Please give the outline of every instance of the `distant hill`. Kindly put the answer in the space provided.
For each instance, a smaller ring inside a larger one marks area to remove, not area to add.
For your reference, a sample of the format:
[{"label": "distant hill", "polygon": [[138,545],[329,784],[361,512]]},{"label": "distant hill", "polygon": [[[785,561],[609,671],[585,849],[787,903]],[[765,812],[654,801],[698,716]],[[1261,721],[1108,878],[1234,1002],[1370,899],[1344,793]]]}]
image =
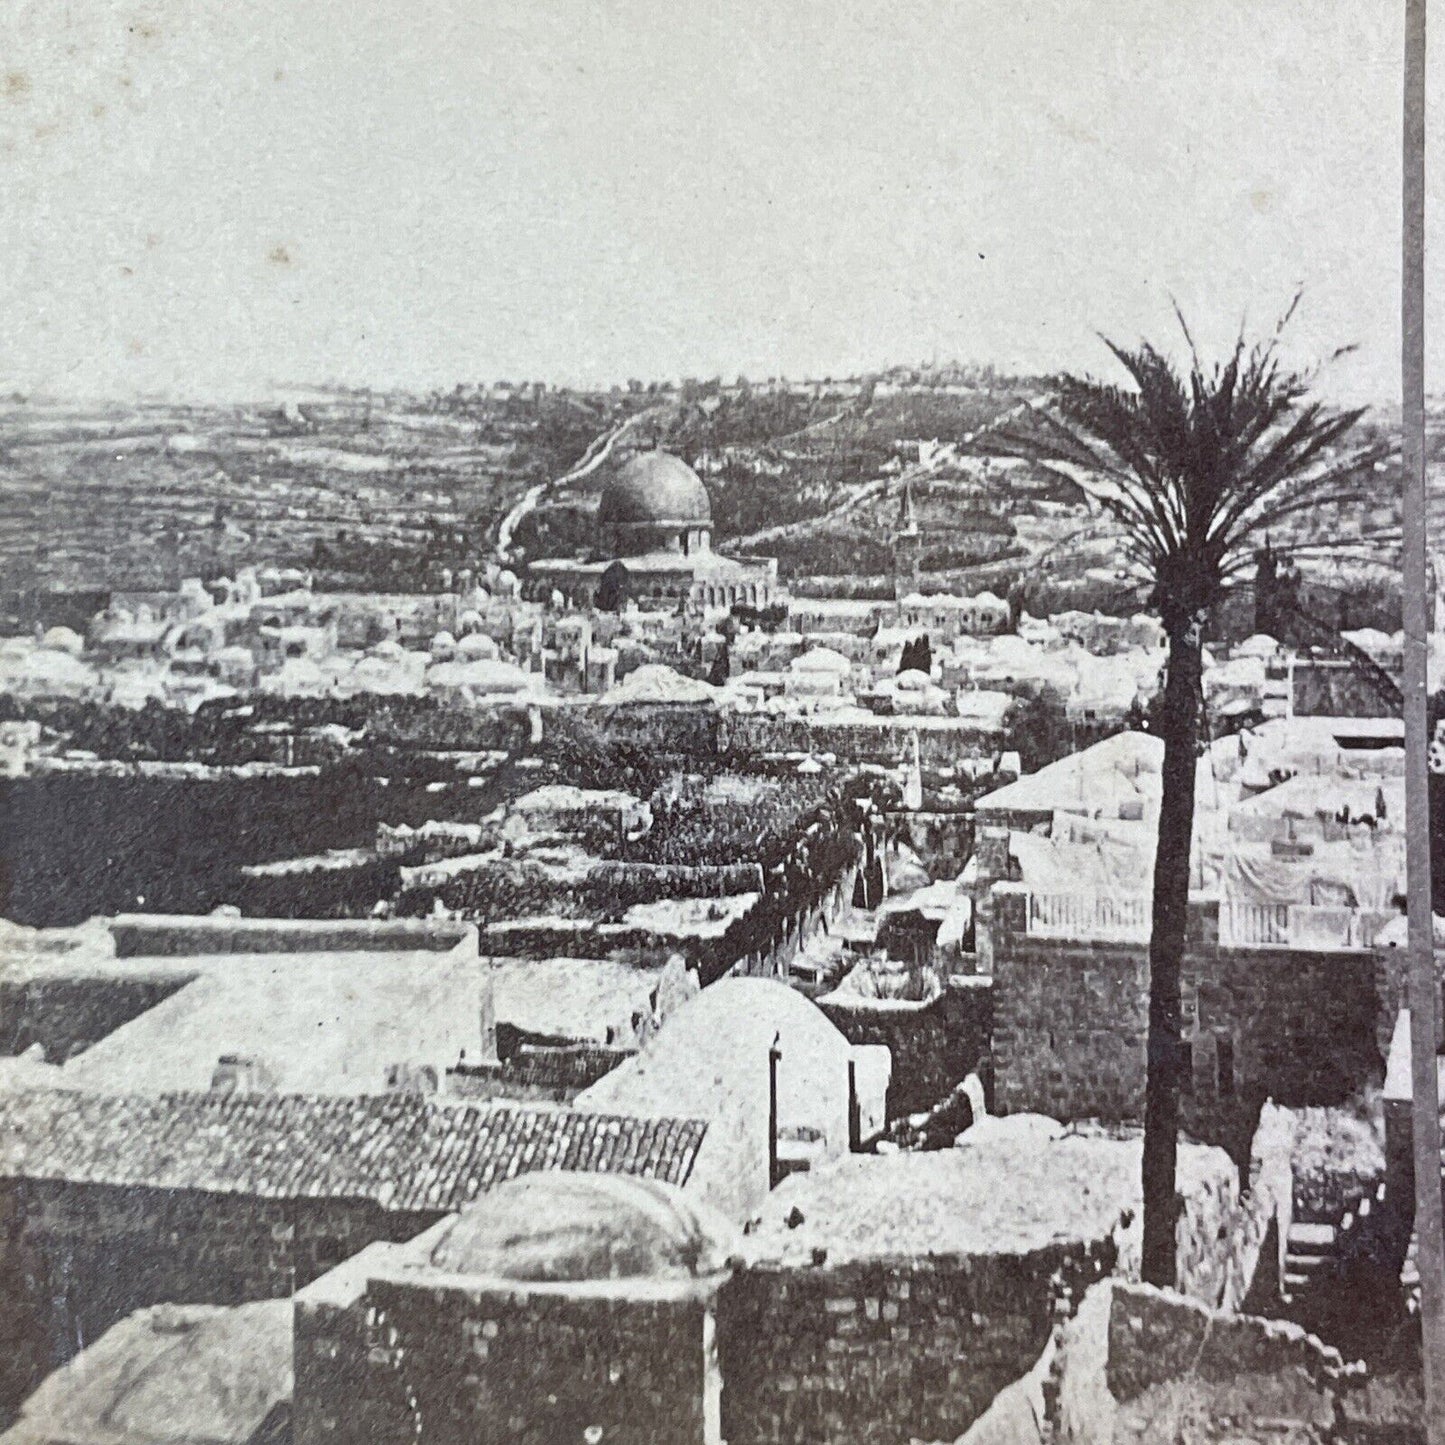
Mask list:
[{"label": "distant hill", "polygon": [[[1045,381],[999,377],[977,368],[919,366],[848,380],[629,384],[593,393],[506,381],[419,397],[317,387],[268,406],[185,406],[151,403],[96,409],[12,398],[0,403],[0,581],[9,594],[173,586],[185,575],[215,576],[260,561],[313,568],[319,587],[405,589],[431,587],[440,569],[473,563],[491,548],[499,521],[530,488],[539,488],[540,504],[520,522],[515,540],[521,556],[575,552],[596,544],[593,511],[605,468],[573,487],[553,488],[606,433],[635,417],[628,445],[662,444],[697,468],[712,497],[718,547],[778,557],[788,577],[882,577],[893,564],[891,540],[905,491],[912,495],[924,575],[998,588],[1028,568],[1074,580],[1108,568],[1109,541],[1077,487],[1046,469],[987,461],[980,439],[1025,398],[1042,397]],[[1374,546],[1398,533],[1397,476],[1390,472],[1363,489],[1358,504],[1327,520],[1333,539]],[[1445,484],[1445,403],[1432,404],[1431,476]],[[1445,526],[1444,485],[1432,488],[1432,518]],[[1388,432],[1397,420],[1382,412],[1367,424]]]}]

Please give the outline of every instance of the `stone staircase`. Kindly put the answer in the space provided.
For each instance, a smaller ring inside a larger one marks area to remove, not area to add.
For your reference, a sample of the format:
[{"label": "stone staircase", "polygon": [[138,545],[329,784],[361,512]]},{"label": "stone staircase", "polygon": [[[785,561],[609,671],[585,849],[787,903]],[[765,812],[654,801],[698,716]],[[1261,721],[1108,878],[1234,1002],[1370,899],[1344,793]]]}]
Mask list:
[{"label": "stone staircase", "polygon": [[1292,1222],[1286,1240],[1284,1281],[1281,1302],[1285,1316],[1339,1348],[1349,1358],[1364,1358],[1390,1333],[1409,1306],[1410,1267],[1396,1221],[1387,1206],[1386,1187],[1382,1180],[1336,1220],[1305,1219]]},{"label": "stone staircase", "polygon": [[1297,1307],[1331,1280],[1337,1269],[1337,1245],[1339,1225],[1320,1222],[1295,1222],[1290,1225],[1286,1243],[1284,1283],[1284,1299],[1287,1304]]},{"label": "stone staircase", "polygon": [[1297,1307],[1313,1303],[1323,1294],[1333,1292],[1339,1287],[1345,1266],[1366,1248],[1373,1221],[1385,1203],[1386,1185],[1380,1180],[1372,1190],[1334,1220],[1293,1220],[1286,1239],[1284,1286],[1285,1301]]}]

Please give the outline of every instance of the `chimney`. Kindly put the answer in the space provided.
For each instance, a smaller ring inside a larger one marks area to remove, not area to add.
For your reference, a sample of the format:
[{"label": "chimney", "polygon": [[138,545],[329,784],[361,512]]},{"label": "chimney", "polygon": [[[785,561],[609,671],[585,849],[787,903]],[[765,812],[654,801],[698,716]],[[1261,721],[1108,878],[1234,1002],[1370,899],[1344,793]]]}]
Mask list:
[{"label": "chimney", "polygon": [[221,1095],[271,1093],[276,1092],[276,1082],[273,1074],[263,1061],[253,1056],[229,1054],[220,1056],[211,1078],[210,1092]]},{"label": "chimney", "polygon": [[489,957],[485,962],[485,971],[481,985],[479,1004],[479,1027],[480,1061],[486,1063],[498,1063],[494,984],[494,961]]}]

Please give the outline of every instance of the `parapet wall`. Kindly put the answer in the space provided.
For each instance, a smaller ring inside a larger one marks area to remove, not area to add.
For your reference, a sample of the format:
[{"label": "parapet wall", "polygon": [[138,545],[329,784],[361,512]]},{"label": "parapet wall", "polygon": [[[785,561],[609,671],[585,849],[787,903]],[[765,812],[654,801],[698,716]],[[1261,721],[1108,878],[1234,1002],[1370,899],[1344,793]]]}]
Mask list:
[{"label": "parapet wall", "polygon": [[378,952],[397,951],[476,952],[475,930],[466,924],[433,922],[428,920],[286,920],[225,915],[126,915],[115,916],[110,925],[118,957],[182,956],[235,953]]},{"label": "parapet wall", "polygon": [[729,1445],[789,1445],[802,1441],[865,1445],[886,1441],[955,1439],[984,1410],[997,1392],[1030,1368],[1050,1335],[1056,1300],[1067,1290],[1080,1297],[1088,1286],[1113,1270],[1117,1257],[1112,1241],[1065,1243],[1022,1256],[939,1256],[797,1268],[754,1264],[725,1284],[718,1298],[718,1344],[722,1378],[722,1430]]},{"label": "parapet wall", "polygon": [[598,1439],[625,1445],[705,1445],[709,1395],[705,1343],[709,1302],[701,1293],[634,1297],[621,1290],[532,1290],[427,1274],[413,1281],[362,1275],[349,1293],[322,1285],[298,1298],[296,1312],[296,1388],[293,1430],[297,1445],[371,1445],[377,1441],[424,1440],[430,1445],[541,1445]]}]

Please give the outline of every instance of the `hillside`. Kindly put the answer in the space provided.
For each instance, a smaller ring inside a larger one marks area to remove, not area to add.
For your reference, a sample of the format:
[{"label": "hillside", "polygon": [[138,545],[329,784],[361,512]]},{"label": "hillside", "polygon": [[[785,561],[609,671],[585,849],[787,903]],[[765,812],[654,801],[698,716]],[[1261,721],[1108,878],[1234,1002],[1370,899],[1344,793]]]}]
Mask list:
[{"label": "hillside", "polygon": [[[182,575],[215,576],[260,561],[311,567],[319,587],[402,590],[432,586],[441,567],[470,563],[493,546],[502,517],[517,508],[516,557],[576,552],[597,545],[593,513],[605,468],[568,485],[555,486],[630,418],[617,449],[661,443],[695,466],[711,493],[719,549],[778,557],[783,574],[801,588],[887,585],[905,493],[910,496],[918,532],[918,567],[939,585],[1007,587],[1023,577],[1062,579],[1089,605],[1107,605],[1113,577],[1110,537],[1072,483],[1039,467],[990,458],[989,434],[1045,385],[973,369],[894,370],[866,380],[689,382],[582,392],[506,382],[420,397],[320,389],[267,405],[78,407],[13,398],[0,404],[0,599],[13,624],[32,614],[34,594],[174,586]],[[1325,520],[1333,544],[1388,557],[1398,536],[1397,474],[1391,465],[1365,482],[1358,500]],[[1445,480],[1445,406],[1432,406],[1431,481]],[[1432,520],[1445,528],[1445,487],[1432,487]],[[1388,435],[1395,419],[1381,411],[1366,426]],[[1348,585],[1353,560],[1328,560]],[[516,506],[534,488],[537,505]]]}]

